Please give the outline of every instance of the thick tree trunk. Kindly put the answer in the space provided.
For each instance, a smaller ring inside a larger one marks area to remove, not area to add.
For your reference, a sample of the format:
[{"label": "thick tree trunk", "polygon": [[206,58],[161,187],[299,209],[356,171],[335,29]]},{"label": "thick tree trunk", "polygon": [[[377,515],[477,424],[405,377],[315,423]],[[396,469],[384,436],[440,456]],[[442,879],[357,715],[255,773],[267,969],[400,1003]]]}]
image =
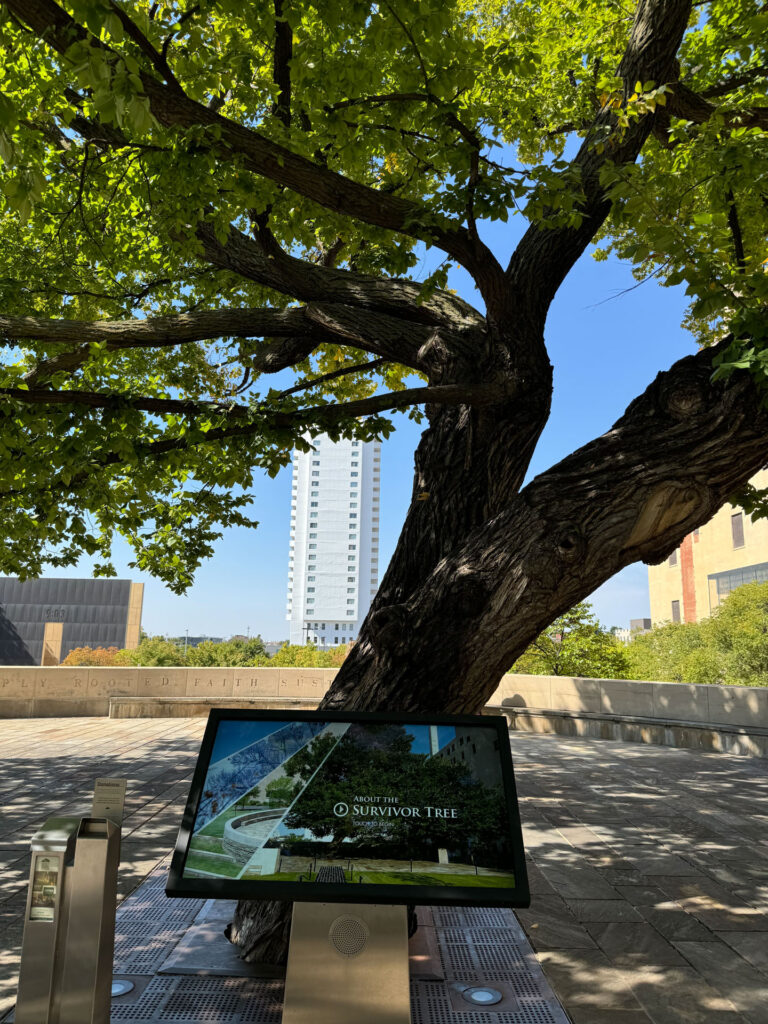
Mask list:
[{"label": "thick tree trunk", "polygon": [[[499,408],[485,418],[466,410],[441,411],[425,433],[417,453],[414,496],[399,543],[359,638],[323,703],[323,707],[420,712],[477,712],[518,656],[544,627],[623,567],[639,559],[652,563],[666,558],[688,532],[702,524],[768,460],[768,418],[753,380],[744,372],[716,384],[711,383],[712,349],[682,360],[655,380],[611,429],[518,491],[522,462],[535,429],[529,423],[523,444],[515,444],[516,415]],[[286,954],[289,904],[240,903],[231,935],[247,959],[279,960]]]}]

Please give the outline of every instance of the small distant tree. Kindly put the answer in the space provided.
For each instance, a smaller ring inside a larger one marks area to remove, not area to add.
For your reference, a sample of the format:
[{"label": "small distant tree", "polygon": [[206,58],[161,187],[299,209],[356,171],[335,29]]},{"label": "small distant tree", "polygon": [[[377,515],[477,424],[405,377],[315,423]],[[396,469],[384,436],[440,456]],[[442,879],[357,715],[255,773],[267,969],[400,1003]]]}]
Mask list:
[{"label": "small distant tree", "polygon": [[624,647],[613,633],[602,628],[592,611],[592,606],[586,601],[575,605],[570,611],[554,620],[552,624],[537,637],[513,666],[512,672],[533,674],[578,676],[596,678],[625,678],[627,674],[627,660]]},{"label": "small distant tree", "polygon": [[645,634],[639,635],[628,646],[626,652],[630,677],[690,683],[768,686],[768,583],[754,583],[741,586],[727,597],[709,619],[696,623],[666,623]]},{"label": "small distant tree", "polygon": [[98,647],[94,649],[86,646],[73,649],[61,663],[62,666],[78,666],[109,667],[117,664],[118,648],[113,646],[108,648]]},{"label": "small distant tree", "polygon": [[252,666],[269,664],[270,660],[267,654],[260,636],[249,639],[234,639],[218,643],[211,641],[205,641],[187,650],[186,659],[186,664],[190,666],[209,667],[220,666],[224,667],[235,666]]},{"label": "small distant tree", "polygon": [[318,649],[314,644],[300,645],[293,645],[289,643],[283,645],[273,656],[270,660],[271,665],[277,667],[332,667],[341,663],[334,660],[332,651]]},{"label": "small distant tree", "polygon": [[183,649],[175,643],[162,637],[144,637],[136,648],[117,652],[115,664],[148,667],[182,666],[187,665]]},{"label": "small distant tree", "polygon": [[354,645],[352,642],[348,644],[343,644],[332,648],[330,652],[331,656],[331,661],[333,666],[341,666],[347,657]]},{"label": "small distant tree", "polygon": [[696,683],[717,683],[722,673],[721,661],[708,643],[707,631],[700,623],[674,623],[670,622],[635,637],[626,649],[629,677],[638,679]]},{"label": "small distant tree", "polygon": [[754,583],[741,586],[729,595],[709,620],[702,624],[709,650],[713,659],[717,659],[722,671],[722,681],[732,685],[768,686],[768,583]]}]

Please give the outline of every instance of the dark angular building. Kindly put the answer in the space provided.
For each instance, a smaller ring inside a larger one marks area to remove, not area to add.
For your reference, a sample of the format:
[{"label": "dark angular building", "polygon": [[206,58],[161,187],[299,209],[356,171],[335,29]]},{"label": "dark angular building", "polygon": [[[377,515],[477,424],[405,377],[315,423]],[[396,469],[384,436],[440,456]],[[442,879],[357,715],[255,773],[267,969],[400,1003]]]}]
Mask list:
[{"label": "dark angular building", "polygon": [[137,646],[139,638],[144,585],[125,580],[81,579],[41,579],[22,581],[14,578],[0,577],[0,665],[57,665],[76,647],[103,647],[132,648]]}]

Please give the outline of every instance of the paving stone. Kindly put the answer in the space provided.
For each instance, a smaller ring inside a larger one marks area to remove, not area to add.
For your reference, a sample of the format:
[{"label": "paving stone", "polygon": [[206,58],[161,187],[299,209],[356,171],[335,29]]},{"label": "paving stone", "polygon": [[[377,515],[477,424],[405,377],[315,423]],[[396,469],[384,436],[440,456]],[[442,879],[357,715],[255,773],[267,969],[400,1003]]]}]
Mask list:
[{"label": "paving stone", "polygon": [[673,967],[650,969],[637,967],[623,974],[633,994],[654,1024],[751,1024],[750,1020],[741,1014],[730,1000],[710,985],[692,968]]},{"label": "paving stone", "polygon": [[684,891],[676,896],[677,901],[687,913],[692,915],[713,932],[723,931],[768,932],[768,916],[735,896],[726,897],[725,901],[701,891]]},{"label": "paving stone", "polygon": [[534,862],[530,859],[526,865],[529,884],[529,890],[532,895],[554,894],[555,890]]},{"label": "paving stone", "polygon": [[615,900],[590,900],[576,899],[567,901],[568,905],[576,918],[582,922],[642,922],[643,917],[630,903],[623,899]]},{"label": "paving stone", "polygon": [[768,977],[748,964],[742,957],[721,941],[709,942],[677,941],[674,945],[708,983],[724,994],[748,1019],[753,1024],[768,1024]]},{"label": "paving stone", "polygon": [[677,939],[686,939],[698,941],[711,941],[712,933],[694,917],[684,911],[682,907],[673,901],[657,903],[653,906],[643,906],[638,909],[646,921],[668,940]]},{"label": "paving stone", "polygon": [[532,898],[530,909],[516,911],[519,919],[536,950],[551,949],[594,948],[596,944],[570,911],[566,903],[556,895],[538,895]]},{"label": "paving stone", "polygon": [[624,958],[628,956],[645,964],[684,965],[685,962],[675,948],[650,925],[646,923],[586,923],[585,927],[600,947],[611,959]]},{"label": "paving stone", "polygon": [[[528,849],[533,906],[519,914],[547,975],[557,986],[574,1024],[755,1024],[749,1012],[736,1008],[707,969],[658,963],[668,948],[681,955],[665,936],[682,945],[716,947],[754,978],[766,979],[762,950],[768,916],[768,814],[768,773],[757,759],[577,738],[511,734]],[[48,814],[66,807],[74,812],[88,805],[94,777],[109,774],[127,776],[130,838],[124,841],[120,891],[129,892],[171,848],[180,813],[205,721],[199,720],[68,720],[3,722],[0,745],[0,871],[26,856],[30,834]],[[12,897],[9,913],[0,913],[0,1017],[12,998],[23,914]],[[571,910],[593,917],[607,913],[620,919],[583,922],[598,931],[604,950]],[[721,940],[707,930],[720,923]],[[546,941],[575,944],[547,948]],[[643,933],[610,932],[639,927]]]},{"label": "paving stone", "polygon": [[635,868],[647,877],[658,876],[697,876],[701,874],[700,870],[682,858],[670,853],[648,851],[648,852],[635,853],[639,849],[635,847],[633,852],[626,852],[627,858]]},{"label": "paving stone", "polygon": [[576,1020],[576,1013],[616,1012],[620,1011],[635,1012],[640,1008],[626,979],[621,972],[616,971],[608,957],[598,949],[581,949],[577,950],[555,950],[541,952],[538,957],[549,980],[559,997],[567,1007],[570,1015]]},{"label": "paving stone", "polygon": [[571,868],[560,866],[548,860],[542,860],[536,857],[537,862],[545,876],[559,894],[565,898],[584,899],[610,899],[617,898],[617,893],[613,886],[604,880],[596,869],[585,867],[581,868],[575,867]]},{"label": "paving stone", "polygon": [[604,879],[612,885],[616,887],[627,886],[639,886],[647,883],[646,877],[636,869],[622,868],[611,868],[600,868],[600,872]]},{"label": "paving stone", "polygon": [[645,1011],[638,1005],[638,1009],[620,1009],[612,1008],[607,1010],[575,1007],[569,1005],[570,1017],[574,1024],[652,1024],[651,1019]]},{"label": "paving stone", "polygon": [[753,966],[768,974],[768,932],[718,932],[716,936],[735,950],[739,955]]},{"label": "paving stone", "polygon": [[617,884],[616,888],[619,893],[634,906],[651,906],[668,901],[668,894],[658,887],[651,885],[621,885]]}]

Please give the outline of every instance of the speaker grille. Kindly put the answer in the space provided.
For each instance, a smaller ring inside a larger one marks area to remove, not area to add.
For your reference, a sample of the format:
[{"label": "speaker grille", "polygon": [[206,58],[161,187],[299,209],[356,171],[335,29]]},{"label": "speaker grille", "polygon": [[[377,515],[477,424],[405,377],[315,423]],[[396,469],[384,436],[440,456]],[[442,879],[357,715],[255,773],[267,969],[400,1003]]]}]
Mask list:
[{"label": "speaker grille", "polygon": [[329,941],[333,948],[341,955],[347,957],[353,957],[358,955],[365,949],[369,936],[369,929],[363,920],[357,917],[349,915],[343,915],[333,921],[329,930]]}]

